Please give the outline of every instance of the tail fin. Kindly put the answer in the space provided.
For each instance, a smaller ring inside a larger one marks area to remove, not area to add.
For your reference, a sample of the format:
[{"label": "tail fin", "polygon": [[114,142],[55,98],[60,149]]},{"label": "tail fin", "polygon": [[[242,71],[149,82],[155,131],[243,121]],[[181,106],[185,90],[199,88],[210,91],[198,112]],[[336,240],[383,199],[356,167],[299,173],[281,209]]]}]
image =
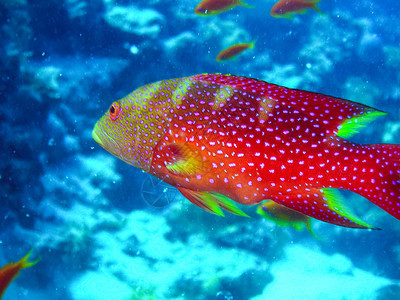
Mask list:
[{"label": "tail fin", "polygon": [[255,47],[256,41],[258,40],[254,40],[250,42],[249,45],[249,49],[254,49]]},{"label": "tail fin", "polygon": [[370,151],[368,152],[370,161],[364,163],[365,166],[359,171],[366,174],[361,190],[353,190],[360,194],[396,218],[400,220],[400,145],[382,144],[376,144],[374,145],[369,145],[368,147]]},{"label": "tail fin", "polygon": [[31,267],[39,262],[40,259],[39,258],[34,261],[29,261],[29,258],[33,251],[33,249],[32,248],[18,263],[20,264],[21,268],[22,269]]},{"label": "tail fin", "polygon": [[318,2],[319,4],[320,0],[314,0],[312,3],[312,4],[311,8],[318,12],[319,13],[323,15],[327,15],[325,14],[318,8]]}]

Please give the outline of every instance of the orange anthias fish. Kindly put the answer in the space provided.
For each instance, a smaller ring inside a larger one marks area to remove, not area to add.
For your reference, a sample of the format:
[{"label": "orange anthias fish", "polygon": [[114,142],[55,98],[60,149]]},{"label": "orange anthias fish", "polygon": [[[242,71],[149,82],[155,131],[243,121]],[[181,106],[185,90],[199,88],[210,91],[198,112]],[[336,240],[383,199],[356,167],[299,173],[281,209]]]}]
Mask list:
[{"label": "orange anthias fish", "polygon": [[12,281],[17,278],[19,274],[22,269],[30,267],[36,264],[39,260],[39,259],[36,260],[32,262],[29,262],[28,259],[32,252],[32,249],[27,255],[23,257],[20,261],[16,262],[12,262],[8,263],[1,268],[0,271],[0,298],[2,298],[4,294],[5,291]]},{"label": "orange anthias fish", "polygon": [[291,227],[298,231],[300,231],[305,227],[313,237],[318,238],[314,233],[311,226],[311,218],[305,215],[287,207],[279,204],[273,201],[266,201],[266,202],[259,204],[257,208],[257,213],[264,218],[272,221],[279,226],[284,227]]},{"label": "orange anthias fish", "polygon": [[317,6],[317,4],[321,1],[319,0],[281,0],[275,4],[272,8],[270,13],[272,17],[285,18],[293,18],[294,13],[295,14],[300,14],[305,13],[307,8],[313,9],[320,13],[322,13]]},{"label": "orange anthias fish", "polygon": [[400,145],[381,144],[361,145],[346,140],[371,121],[385,113],[370,107],[354,102],[311,92],[291,89],[254,79],[222,74],[204,74],[183,78],[161,81],[143,86],[114,103],[94,127],[92,134],[95,141],[116,157],[153,175],[176,187],[191,202],[208,211],[223,216],[223,209],[239,215],[246,215],[234,203],[252,205],[268,199],[314,218],[337,225],[356,228],[373,228],[350,213],[336,196],[338,189],[350,190],[363,196],[395,217],[400,219]]},{"label": "orange anthias fish", "polygon": [[216,59],[218,62],[230,59],[234,59],[235,58],[244,51],[248,49],[253,49],[255,45],[255,43],[254,41],[250,43],[244,43],[236,44],[227,48],[223,50],[218,54]]},{"label": "orange anthias fish", "polygon": [[195,13],[201,16],[211,16],[219,14],[230,10],[236,7],[237,6],[241,6],[250,8],[254,6],[252,6],[247,4],[240,0],[203,0],[197,5],[195,9]]}]

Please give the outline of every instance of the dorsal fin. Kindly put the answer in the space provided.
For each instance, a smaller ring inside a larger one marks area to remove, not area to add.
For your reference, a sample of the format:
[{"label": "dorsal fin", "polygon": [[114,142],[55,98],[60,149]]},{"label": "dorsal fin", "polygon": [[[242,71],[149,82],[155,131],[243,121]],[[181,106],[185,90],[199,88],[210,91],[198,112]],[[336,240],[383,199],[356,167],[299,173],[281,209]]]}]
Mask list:
[{"label": "dorsal fin", "polygon": [[348,100],[329,96],[322,94],[289,88],[250,78],[231,75],[215,74],[204,74],[194,76],[194,79],[199,81],[228,86],[234,88],[263,97],[268,97],[268,99],[279,101],[279,104],[295,111],[310,119],[318,121],[313,125],[325,128],[327,134],[336,135],[343,138],[349,138],[368,123],[374,120],[378,117],[386,114],[386,113],[365,105]]}]

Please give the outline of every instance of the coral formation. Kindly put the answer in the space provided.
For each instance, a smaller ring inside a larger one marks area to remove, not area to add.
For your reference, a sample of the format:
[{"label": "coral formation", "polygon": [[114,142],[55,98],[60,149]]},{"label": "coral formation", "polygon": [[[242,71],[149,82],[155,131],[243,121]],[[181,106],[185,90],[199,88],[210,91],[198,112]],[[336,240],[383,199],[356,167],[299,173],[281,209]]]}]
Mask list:
[{"label": "coral formation", "polygon": [[[133,5],[129,6],[113,6],[110,10],[106,12],[105,17],[106,22],[111,26],[117,28],[122,31],[135,34],[141,36],[152,38],[157,38],[161,30],[162,26],[165,22],[165,19],[162,14],[152,9],[147,9],[139,8]],[[138,14],[140,17],[138,18]]]}]

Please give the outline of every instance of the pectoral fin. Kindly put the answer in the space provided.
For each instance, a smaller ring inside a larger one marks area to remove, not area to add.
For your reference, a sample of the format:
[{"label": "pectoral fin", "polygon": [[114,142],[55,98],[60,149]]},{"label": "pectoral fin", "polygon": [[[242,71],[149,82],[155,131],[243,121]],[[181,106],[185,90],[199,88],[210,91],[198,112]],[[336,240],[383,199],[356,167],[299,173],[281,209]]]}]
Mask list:
[{"label": "pectoral fin", "polygon": [[200,173],[207,172],[208,164],[203,158],[199,152],[186,143],[182,142],[175,142],[170,144],[160,147],[155,154],[157,159],[164,164],[167,170],[172,174],[176,176],[188,177],[192,177]]}]

